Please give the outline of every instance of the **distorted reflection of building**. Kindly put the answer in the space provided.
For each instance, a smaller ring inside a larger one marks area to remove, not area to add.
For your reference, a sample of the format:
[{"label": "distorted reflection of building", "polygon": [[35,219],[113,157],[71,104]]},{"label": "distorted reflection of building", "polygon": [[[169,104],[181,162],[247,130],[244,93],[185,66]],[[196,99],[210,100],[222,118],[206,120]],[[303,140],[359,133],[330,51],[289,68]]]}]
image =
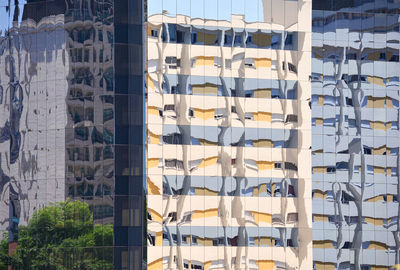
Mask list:
[{"label": "distorted reflection of building", "polygon": [[[2,219],[1,224],[3,230],[9,226],[8,221],[26,225],[34,210],[60,197],[64,198],[65,144],[65,127],[67,120],[65,109],[65,99],[68,88],[66,81],[58,79],[64,75],[64,69],[68,67],[68,63],[63,58],[64,28],[64,15],[53,15],[37,21],[29,18],[20,22],[15,22],[7,29],[2,27],[1,45],[0,92],[0,128],[1,132],[0,147],[1,162],[0,171],[1,177],[2,213],[6,213],[12,209],[13,213],[9,218],[7,214],[1,215]],[[3,7],[0,16],[7,16]],[[7,198],[16,198],[8,203]],[[29,13],[29,8],[22,13]],[[56,144],[57,138],[60,143]]]},{"label": "distorted reflection of building", "polygon": [[[88,204],[95,224],[113,224],[113,246],[97,246],[95,250],[110,254],[114,269],[380,269],[396,269],[400,267],[399,178],[399,26],[400,2],[396,0],[335,1],[289,0],[16,0],[0,2],[0,230],[8,233],[10,255],[19,248],[19,235],[38,210],[60,201],[79,200]],[[74,258],[63,261],[65,269],[69,269]],[[95,249],[79,247],[77,253]]]},{"label": "distorted reflection of building", "polygon": [[[116,143],[123,149],[129,143],[116,142],[115,138],[123,133],[119,128],[118,136],[114,133],[121,120],[123,111],[115,111],[115,100],[122,100],[115,95],[120,87],[115,81],[115,65],[123,65],[116,55],[115,22],[121,22],[122,13],[114,17],[115,8],[125,1],[103,0],[63,0],[47,1],[21,0],[0,3],[0,199],[0,230],[8,232],[11,255],[18,246],[18,227],[27,225],[37,210],[56,202],[71,200],[81,200],[88,204],[92,212],[95,224],[114,224],[115,247],[111,251],[105,247],[99,247],[115,255],[114,264],[117,270],[137,265],[138,249],[127,248],[135,244],[122,241],[130,228],[139,224],[130,222],[133,216],[125,223],[128,205],[141,200],[124,191],[119,194],[116,190],[125,179],[115,172],[116,154],[121,160],[128,159],[127,155],[116,149]],[[139,232],[130,236],[141,239],[143,233]],[[140,184],[135,194],[139,195],[144,185]],[[142,174],[136,170],[136,175]]]},{"label": "distorted reflection of building", "polygon": [[106,12],[107,3],[102,2],[97,12],[101,11],[101,16],[95,13],[90,15],[91,23],[87,17],[83,26],[81,14],[75,14],[68,4],[63,10],[64,14],[51,15],[47,14],[37,15],[35,11],[36,5],[30,3],[22,5],[22,21],[13,25],[5,34],[2,41],[3,47],[1,60],[3,67],[0,72],[2,83],[2,146],[4,179],[8,179],[3,191],[18,194],[20,224],[26,224],[35,209],[64,198],[68,196],[92,200],[96,207],[102,207],[104,203],[112,208],[112,202],[103,196],[104,189],[110,196],[113,191],[113,161],[112,150],[108,149],[113,142],[113,102],[112,93],[113,69],[111,40],[107,37],[113,36],[113,25],[96,24],[96,20],[108,17]]},{"label": "distorted reflection of building", "polygon": [[308,101],[311,97],[311,43],[305,41],[310,38],[311,24],[305,18],[311,15],[311,1],[207,1],[152,1],[147,1],[148,15],[146,26],[147,50],[147,187],[148,219],[147,223],[148,245],[148,269],[312,269],[311,244],[311,113]]},{"label": "distorted reflection of building", "polygon": [[399,185],[398,181],[399,149],[399,7],[399,1],[361,1],[350,4],[344,1],[333,1],[337,3],[324,3],[315,0],[313,4],[312,87],[312,100],[313,202],[313,252],[315,269],[388,269],[399,264]]}]

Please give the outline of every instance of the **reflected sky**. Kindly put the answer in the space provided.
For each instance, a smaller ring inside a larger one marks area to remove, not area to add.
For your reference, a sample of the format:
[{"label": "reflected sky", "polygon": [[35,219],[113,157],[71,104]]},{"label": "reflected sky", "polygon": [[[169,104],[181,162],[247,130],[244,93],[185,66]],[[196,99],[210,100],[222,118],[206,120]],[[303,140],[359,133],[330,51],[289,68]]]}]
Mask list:
[{"label": "reflected sky", "polygon": [[[6,5],[8,1],[1,1],[0,4],[0,29],[1,33],[3,33],[8,29],[9,25],[9,18],[8,14],[14,14],[15,10],[15,5],[12,4],[10,9],[8,11],[7,5]],[[19,3],[18,3],[20,15],[22,15],[24,10],[25,5],[27,1],[28,0],[19,0]],[[18,17],[19,23],[21,23],[22,17],[23,16],[20,16]]]},{"label": "reflected sky", "polygon": [[213,20],[219,20],[232,21],[232,15],[244,15],[246,22],[258,22],[262,21],[264,17],[263,10],[263,0],[237,0],[239,1],[224,0],[175,0],[170,1],[154,0],[149,2],[148,7],[148,12],[149,16],[163,13],[168,16],[174,17],[177,15],[182,15],[189,16],[192,18],[197,18]]}]

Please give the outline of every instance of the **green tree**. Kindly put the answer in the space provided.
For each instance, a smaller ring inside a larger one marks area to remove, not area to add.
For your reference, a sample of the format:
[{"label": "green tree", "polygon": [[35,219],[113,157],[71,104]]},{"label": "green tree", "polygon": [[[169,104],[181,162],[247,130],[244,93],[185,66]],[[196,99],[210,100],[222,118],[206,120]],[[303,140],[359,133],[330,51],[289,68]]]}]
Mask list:
[{"label": "green tree", "polygon": [[36,211],[27,226],[19,226],[18,237],[18,247],[12,257],[8,256],[8,242],[6,234],[0,244],[0,270],[7,269],[7,265],[11,264],[14,269],[30,269],[34,270],[38,269],[61,270],[81,270],[113,269],[113,257],[112,253],[113,235],[113,230],[112,225],[103,225],[97,224],[93,225],[93,216],[87,203],[67,200],[69,201],[56,203]]},{"label": "green tree", "polygon": [[0,270],[7,270],[8,268],[9,261],[8,250],[8,234],[4,232],[2,240],[0,242]]}]

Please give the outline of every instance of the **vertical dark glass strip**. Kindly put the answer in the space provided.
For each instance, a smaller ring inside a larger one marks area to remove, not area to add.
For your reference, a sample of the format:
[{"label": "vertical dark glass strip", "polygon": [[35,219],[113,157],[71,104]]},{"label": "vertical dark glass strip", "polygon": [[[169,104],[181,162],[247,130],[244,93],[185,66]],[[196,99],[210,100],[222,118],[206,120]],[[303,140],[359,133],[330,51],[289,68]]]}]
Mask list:
[{"label": "vertical dark glass strip", "polygon": [[144,146],[145,135],[144,123],[144,89],[143,10],[143,0],[114,0],[115,15],[114,20],[114,40],[115,49],[114,53],[115,79],[114,83],[115,99],[115,171],[114,246],[114,269],[142,269],[145,264],[145,217],[145,187]]}]

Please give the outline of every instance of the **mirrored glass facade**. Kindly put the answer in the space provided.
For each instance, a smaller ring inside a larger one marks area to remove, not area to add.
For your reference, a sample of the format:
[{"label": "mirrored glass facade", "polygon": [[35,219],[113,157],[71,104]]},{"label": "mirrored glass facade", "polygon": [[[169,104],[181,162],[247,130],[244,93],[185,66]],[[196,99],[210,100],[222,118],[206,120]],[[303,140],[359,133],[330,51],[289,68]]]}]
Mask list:
[{"label": "mirrored glass facade", "polygon": [[399,180],[398,176],[399,156],[399,24],[400,2],[391,0],[365,0],[363,1],[313,1],[312,24],[312,153],[313,237],[313,253],[314,269],[396,269],[399,265]]},{"label": "mirrored glass facade", "polygon": [[147,194],[147,269],[312,269],[311,156],[311,110],[309,103],[311,96],[311,1],[263,0],[148,0],[147,5],[147,18],[145,27],[146,51]]},{"label": "mirrored glass facade", "polygon": [[[143,1],[111,0],[0,0],[0,225],[2,245],[0,265],[11,264],[14,269],[138,269],[142,268],[143,248],[144,184],[143,180],[144,130],[143,126],[144,72],[142,37],[143,13]],[[13,256],[5,262],[7,253]]]},{"label": "mirrored glass facade", "polygon": [[275,270],[292,269],[352,269],[357,270],[400,269],[399,146],[400,0],[17,0],[0,0],[0,269],[121,269],[125,270],[198,269],[204,270],[231,269]]}]

